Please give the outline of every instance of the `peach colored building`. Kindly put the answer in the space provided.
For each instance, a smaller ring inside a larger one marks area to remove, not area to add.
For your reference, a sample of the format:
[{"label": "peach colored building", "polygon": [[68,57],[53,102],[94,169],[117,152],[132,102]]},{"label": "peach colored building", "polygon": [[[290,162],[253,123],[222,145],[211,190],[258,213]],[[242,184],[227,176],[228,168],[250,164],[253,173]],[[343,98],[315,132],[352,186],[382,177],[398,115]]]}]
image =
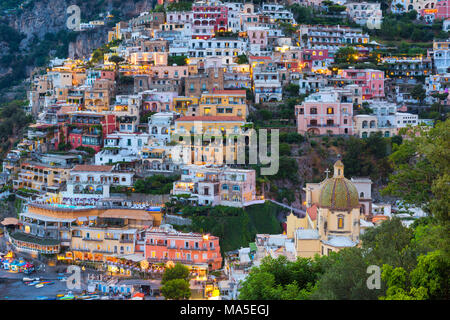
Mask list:
[{"label": "peach colored building", "polygon": [[209,270],[216,270],[221,268],[222,260],[220,251],[219,238],[208,234],[190,233],[186,233],[178,232],[172,229],[164,228],[151,228],[146,231],[145,236],[145,259],[152,263],[173,261],[174,263],[178,262],[187,265],[208,265]]},{"label": "peach colored building", "polygon": [[353,122],[352,118],[353,114],[353,104],[350,102],[343,102],[344,100],[340,93],[332,88],[326,88],[307,97],[304,102],[300,105],[295,106],[295,110],[297,118],[297,125],[298,133],[303,134],[308,133],[321,135],[330,133],[333,134],[344,134],[353,135]]}]

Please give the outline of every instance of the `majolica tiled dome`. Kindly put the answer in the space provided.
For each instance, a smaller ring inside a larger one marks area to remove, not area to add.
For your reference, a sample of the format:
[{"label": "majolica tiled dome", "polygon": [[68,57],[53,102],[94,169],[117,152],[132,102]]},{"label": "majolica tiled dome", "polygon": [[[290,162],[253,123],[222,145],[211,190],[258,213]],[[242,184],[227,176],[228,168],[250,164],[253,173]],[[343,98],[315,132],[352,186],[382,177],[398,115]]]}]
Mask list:
[{"label": "majolica tiled dome", "polygon": [[352,182],[344,177],[343,170],[344,166],[339,159],[334,166],[334,176],[322,182],[319,198],[319,207],[332,209],[333,210],[348,210],[359,207],[359,199],[357,190]]}]

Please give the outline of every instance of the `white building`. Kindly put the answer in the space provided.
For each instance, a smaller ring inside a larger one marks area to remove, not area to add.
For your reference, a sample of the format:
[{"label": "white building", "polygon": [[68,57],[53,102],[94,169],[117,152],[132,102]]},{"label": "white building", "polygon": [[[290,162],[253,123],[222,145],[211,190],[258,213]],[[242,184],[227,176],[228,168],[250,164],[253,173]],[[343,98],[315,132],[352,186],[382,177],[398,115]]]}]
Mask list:
[{"label": "white building", "polygon": [[202,165],[202,166],[192,165],[181,166],[181,176],[180,180],[174,182],[172,193],[173,195],[190,194],[189,201],[194,204],[205,205],[213,205],[211,206],[221,205],[237,207],[241,207],[258,203],[263,203],[265,200],[258,200],[256,193],[256,176],[254,170],[232,169],[225,166]]},{"label": "white building", "polygon": [[212,38],[207,40],[199,39],[194,39],[190,40],[189,47],[189,54],[188,54],[190,58],[199,58],[218,57],[222,57],[222,64],[233,64],[233,58],[246,53],[247,49],[247,42],[241,39],[228,39],[224,38],[222,39]]},{"label": "white building", "polygon": [[95,154],[95,164],[100,165],[113,164],[119,162],[132,162],[140,159],[140,153],[144,147],[148,147],[149,134],[143,133],[134,133],[118,132],[116,133],[108,134],[104,141],[104,146],[102,150]]},{"label": "white building", "polygon": [[134,173],[132,172],[123,172],[115,171],[113,166],[87,165],[76,165],[70,172],[70,176],[67,182],[67,190],[62,192],[63,199],[65,203],[73,201],[73,203],[77,202],[81,199],[94,199],[98,200],[110,197],[110,187],[114,185],[119,186],[132,186]]},{"label": "white building", "polygon": [[360,3],[350,3],[346,4],[348,16],[359,25],[367,26],[370,29],[381,29],[382,18],[381,3],[372,3],[362,2]]},{"label": "white building", "polygon": [[171,130],[174,125],[174,121],[178,114],[174,112],[160,112],[151,116],[148,120],[148,124],[149,132],[150,136],[158,141],[163,145],[171,141],[170,136]]},{"label": "white building", "polygon": [[433,45],[433,49],[434,67],[437,73],[442,74],[442,73],[446,73],[449,71],[450,65],[450,39],[445,39],[447,40],[434,40]]},{"label": "white building", "polygon": [[273,66],[258,66],[253,69],[253,80],[255,96],[255,102],[257,103],[273,101],[282,101],[282,87],[277,67]]},{"label": "white building", "polygon": [[295,20],[292,12],[286,9],[284,5],[282,5],[274,3],[264,3],[261,8],[261,12],[265,15],[269,16],[272,22],[280,21],[288,23],[295,24],[296,22]]}]

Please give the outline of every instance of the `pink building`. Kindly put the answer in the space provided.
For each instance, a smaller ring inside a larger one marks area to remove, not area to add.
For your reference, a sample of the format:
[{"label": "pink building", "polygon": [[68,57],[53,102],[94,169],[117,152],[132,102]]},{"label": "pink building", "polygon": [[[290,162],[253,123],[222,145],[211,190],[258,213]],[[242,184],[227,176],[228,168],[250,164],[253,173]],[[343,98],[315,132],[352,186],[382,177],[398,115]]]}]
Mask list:
[{"label": "pink building", "polygon": [[111,70],[102,70],[100,76],[101,79],[107,79],[113,81],[115,80],[115,72]]},{"label": "pink building", "polygon": [[347,70],[342,70],[341,77],[347,80],[351,80],[351,83],[359,85],[362,89],[362,99],[367,100],[375,98],[381,98],[385,96],[384,89],[384,72],[379,70],[369,69],[345,69]]},{"label": "pink building", "polygon": [[176,263],[178,262],[187,265],[197,265],[201,264],[208,265],[209,270],[216,270],[221,268],[222,260],[220,251],[219,238],[208,234],[190,233],[184,233],[178,232],[172,229],[152,228],[145,232],[145,257],[149,262],[154,263],[172,261]]},{"label": "pink building", "polygon": [[247,33],[250,45],[251,44],[259,44],[261,48],[266,48],[268,43],[267,35],[267,31],[266,29],[258,28],[252,28],[247,31]]},{"label": "pink building", "polygon": [[447,20],[445,19],[450,18],[450,0],[438,0],[436,4],[436,8],[437,10],[435,18],[438,19]]},{"label": "pink building", "polygon": [[321,70],[326,70],[328,66],[332,63],[332,58],[330,58],[327,49],[320,50],[312,49],[303,49],[301,56],[301,61],[304,71],[310,71],[315,72]]},{"label": "pink building", "polygon": [[298,133],[303,134],[307,133],[321,135],[330,133],[333,134],[339,134],[352,135],[353,127],[353,104],[344,99],[339,92],[331,88],[322,90],[307,97],[302,105],[295,106],[295,110],[297,118],[297,123]]},{"label": "pink building", "polygon": [[193,32],[192,39],[200,38],[205,40],[211,37],[206,35],[196,33],[197,27],[213,27],[213,32],[216,33],[220,31],[228,31],[228,7],[224,6],[220,1],[213,0],[208,2],[194,2],[192,6],[193,18]]}]

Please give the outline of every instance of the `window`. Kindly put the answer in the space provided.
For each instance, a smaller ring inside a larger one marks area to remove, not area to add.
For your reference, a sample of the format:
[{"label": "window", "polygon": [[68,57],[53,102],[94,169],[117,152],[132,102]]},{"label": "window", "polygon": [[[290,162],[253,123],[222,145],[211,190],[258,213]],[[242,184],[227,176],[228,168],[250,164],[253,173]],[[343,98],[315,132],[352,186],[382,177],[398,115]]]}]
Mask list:
[{"label": "window", "polygon": [[343,229],[344,227],[344,219],[343,215],[339,215],[338,218],[338,229]]},{"label": "window", "polygon": [[327,114],[334,114],[334,109],[330,107],[331,108],[327,108]]}]

